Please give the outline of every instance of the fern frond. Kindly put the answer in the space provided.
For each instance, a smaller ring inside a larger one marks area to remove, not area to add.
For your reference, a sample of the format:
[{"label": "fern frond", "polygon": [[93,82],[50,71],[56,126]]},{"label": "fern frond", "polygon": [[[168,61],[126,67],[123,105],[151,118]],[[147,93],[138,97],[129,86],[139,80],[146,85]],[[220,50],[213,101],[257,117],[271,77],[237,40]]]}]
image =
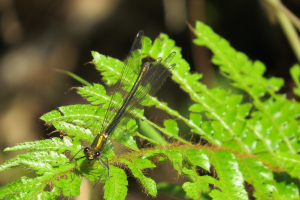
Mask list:
[{"label": "fern frond", "polygon": [[[193,41],[197,44],[206,46],[211,49],[214,54],[213,63],[219,65],[221,70],[225,76],[233,81],[232,85],[246,91],[253,99],[253,104],[257,110],[250,114],[251,118],[247,119],[237,116],[235,121],[239,121],[245,125],[241,131],[248,134],[237,135],[244,144],[247,144],[249,150],[254,153],[262,153],[266,151],[270,154],[268,157],[275,160],[268,159],[263,161],[277,163],[276,167],[284,167],[285,163],[279,163],[275,151],[280,151],[295,154],[300,150],[298,141],[299,131],[295,126],[298,122],[297,118],[300,112],[300,103],[288,100],[284,95],[275,94],[283,84],[283,79],[273,77],[269,79],[262,77],[266,67],[261,62],[257,61],[253,62],[248,59],[245,54],[238,52],[231,47],[228,42],[218,36],[208,27],[202,23],[198,22],[194,31],[198,38]],[[265,101],[261,98],[267,95],[269,96]]]}]

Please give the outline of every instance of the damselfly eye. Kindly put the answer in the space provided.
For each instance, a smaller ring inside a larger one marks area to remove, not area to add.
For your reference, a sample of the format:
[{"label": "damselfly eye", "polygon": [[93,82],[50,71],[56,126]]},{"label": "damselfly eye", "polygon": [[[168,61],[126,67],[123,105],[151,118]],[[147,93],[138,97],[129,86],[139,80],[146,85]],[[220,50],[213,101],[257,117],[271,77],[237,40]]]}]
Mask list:
[{"label": "damselfly eye", "polygon": [[89,148],[87,147],[85,148],[84,149],[84,154],[87,154],[89,152]]},{"label": "damselfly eye", "polygon": [[99,157],[100,156],[100,152],[95,152],[95,157]]}]

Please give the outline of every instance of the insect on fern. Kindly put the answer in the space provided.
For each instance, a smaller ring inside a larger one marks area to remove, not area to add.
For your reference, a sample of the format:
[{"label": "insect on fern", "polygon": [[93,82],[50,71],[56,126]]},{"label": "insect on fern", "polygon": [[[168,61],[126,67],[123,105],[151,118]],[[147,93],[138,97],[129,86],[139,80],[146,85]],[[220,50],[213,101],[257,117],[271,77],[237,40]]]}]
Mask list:
[{"label": "insect on fern", "polygon": [[[147,62],[141,65],[142,55],[142,40],[144,35],[144,31],[139,31],[134,41],[118,82],[116,91],[112,96],[103,121],[101,122],[101,131],[96,136],[90,147],[92,148],[86,147],[81,149],[76,153],[74,157],[83,149],[85,156],[75,158],[75,167],[78,160],[86,157],[89,161],[98,160],[104,169],[96,183],[98,183],[106,170],[109,177],[109,167],[108,158],[104,156],[101,152],[104,148],[109,135],[113,132],[118,125],[125,125],[131,116],[130,112],[137,107],[141,108],[150,100],[146,95],[154,95],[164,82],[169,75],[171,70],[175,65],[175,64],[168,66],[174,57],[176,52],[172,52],[163,62],[161,58],[159,58],[153,63]],[[133,86],[128,85],[128,80],[131,79],[132,72],[139,68],[141,68],[135,82],[134,82]],[[123,116],[127,119],[122,120]],[[127,90],[131,87],[130,91]]]}]

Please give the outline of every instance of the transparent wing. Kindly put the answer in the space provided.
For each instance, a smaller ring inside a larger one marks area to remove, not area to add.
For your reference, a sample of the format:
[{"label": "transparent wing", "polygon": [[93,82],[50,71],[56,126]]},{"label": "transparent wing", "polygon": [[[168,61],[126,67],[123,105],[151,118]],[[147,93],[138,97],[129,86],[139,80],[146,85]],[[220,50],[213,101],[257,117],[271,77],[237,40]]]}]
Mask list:
[{"label": "transparent wing", "polygon": [[157,59],[157,61],[151,65],[150,66],[149,70],[142,76],[140,84],[138,88],[131,99],[128,103],[126,107],[122,116],[123,118],[116,127],[121,127],[125,125],[129,120],[129,119],[134,117],[133,113],[135,112],[139,112],[149,101],[153,95],[157,92],[170,74],[170,70],[176,65],[170,65],[170,63],[174,57],[176,52],[172,52],[163,62],[161,58]]},{"label": "transparent wing", "polygon": [[176,54],[175,52],[172,52],[166,59],[162,61],[162,59],[158,58],[156,62],[152,64],[147,72],[143,77],[141,83],[141,84],[135,94],[133,99],[129,102],[129,106],[127,107],[126,112],[134,107],[141,109],[150,101],[151,96],[154,96],[155,94],[161,87],[166,80],[166,78],[170,75],[172,68],[176,65],[169,65]]},{"label": "transparent wing", "polygon": [[142,58],[142,41],[144,34],[143,30],[139,31],[134,41],[126,61],[122,70],[121,76],[119,80],[116,85],[116,90],[114,94],[113,94],[106,113],[103,122],[102,121],[101,131],[104,131],[106,128],[112,121],[117,111],[121,108],[123,103],[123,99],[125,99],[128,94],[128,89],[131,87],[127,84],[129,83],[136,79],[136,76],[139,72],[141,64]]}]

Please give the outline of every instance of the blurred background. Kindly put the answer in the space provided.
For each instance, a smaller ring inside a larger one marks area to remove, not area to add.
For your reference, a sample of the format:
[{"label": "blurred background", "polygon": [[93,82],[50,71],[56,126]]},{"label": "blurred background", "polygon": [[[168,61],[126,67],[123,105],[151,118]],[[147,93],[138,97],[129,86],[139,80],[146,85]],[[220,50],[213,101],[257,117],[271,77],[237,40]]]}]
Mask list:
[{"label": "blurred background", "polygon": [[[0,165],[20,152],[3,153],[3,149],[24,142],[50,138],[49,133],[54,129],[45,126],[43,121],[38,119],[43,114],[64,105],[87,103],[74,90],[69,92],[69,88],[83,85],[64,74],[58,73],[52,69],[60,69],[70,71],[80,76],[90,82],[101,83],[101,76],[92,65],[84,63],[93,60],[90,51],[97,51],[102,54],[124,60],[138,31],[143,29],[146,35],[153,40],[162,32],[167,34],[176,41],[176,45],[182,48],[182,55],[190,64],[192,72],[204,73],[202,82],[210,88],[228,86],[228,80],[224,80],[218,72],[218,68],[212,65],[210,51],[192,44],[193,36],[187,26],[187,22],[194,26],[196,20],[202,21],[212,27],[214,31],[229,41],[234,48],[247,54],[251,60],[260,60],[267,65],[266,77],[277,76],[285,79],[285,85],[281,92],[286,93],[289,98],[293,98],[292,93],[293,83],[289,74],[289,68],[297,62],[296,58],[282,30],[277,21],[273,11],[265,1],[253,0],[232,0],[228,1],[210,0],[154,0],[150,1],[128,0],[26,0],[0,0]],[[168,80],[157,95],[160,100],[167,102],[170,107],[177,110],[184,116],[188,116],[189,97],[172,81]],[[149,170],[147,174],[158,182],[166,181],[182,185],[182,181],[170,164],[166,163],[153,170]],[[17,168],[0,173],[0,187],[25,175],[35,177],[31,172],[22,168]],[[76,199],[101,199],[103,194],[102,186],[92,190],[93,183],[83,179],[81,196]],[[129,186],[127,199],[153,199],[143,194],[141,188],[135,179],[129,177]],[[161,125],[168,116],[152,108],[147,108],[146,113],[148,118]],[[283,0],[282,3],[296,15],[300,17],[300,0]],[[163,192],[159,192],[156,199],[179,199]]]}]

